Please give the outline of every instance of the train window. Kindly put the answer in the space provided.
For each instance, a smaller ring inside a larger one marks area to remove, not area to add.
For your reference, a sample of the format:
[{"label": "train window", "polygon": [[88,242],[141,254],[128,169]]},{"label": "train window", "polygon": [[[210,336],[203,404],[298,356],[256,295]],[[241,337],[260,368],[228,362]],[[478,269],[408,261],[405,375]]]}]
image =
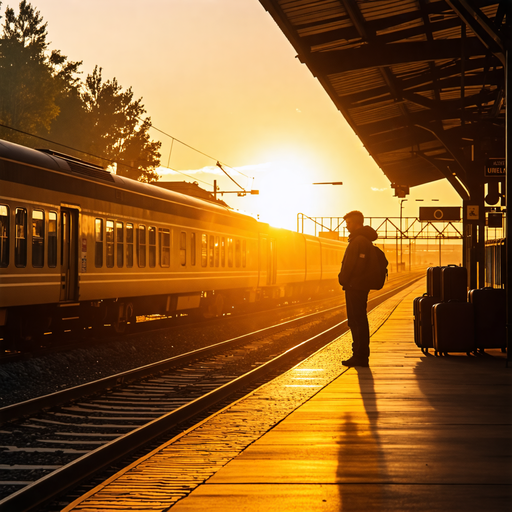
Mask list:
[{"label": "train window", "polygon": [[50,211],[48,215],[48,267],[54,268],[57,264],[57,213]]},{"label": "train window", "polygon": [[15,265],[18,267],[25,267],[27,262],[27,214],[26,209],[21,208],[17,208],[15,218],[16,235],[15,244]]},{"label": "train window", "polygon": [[139,224],[137,234],[138,232],[137,239],[137,249],[138,267],[146,267],[146,226],[140,225]]},{"label": "train window", "polygon": [[186,264],[186,232],[181,232],[180,235],[180,264],[183,266],[187,265]]},{"label": "train window", "polygon": [[156,252],[157,248],[156,243],[156,228],[154,227],[149,227],[148,231],[149,253],[149,267],[153,269],[156,265]]},{"label": "train window", "polygon": [[160,258],[160,263],[161,267],[170,267],[170,231],[167,229],[159,229],[160,243],[160,251],[161,249]]},{"label": "train window", "polygon": [[106,224],[106,267],[110,268],[114,267],[114,222],[107,219]]},{"label": "train window", "polygon": [[227,238],[227,253],[228,267],[233,267],[233,239],[231,238]]},{"label": "train window", "polygon": [[100,268],[103,266],[103,219],[95,219],[95,267]]},{"label": "train window", "polygon": [[242,267],[246,268],[247,256],[247,251],[246,240],[242,240],[242,255],[241,253],[242,259]]},{"label": "train window", "polygon": [[127,223],[126,226],[126,266],[129,268],[133,267],[134,251],[134,227],[132,223]]},{"label": "train window", "polygon": [[208,239],[206,234],[202,234],[201,245],[201,265],[202,267],[206,267],[207,265],[208,251]]},{"label": "train window", "polygon": [[195,233],[191,233],[190,242],[190,255],[191,265],[195,266],[196,264],[196,235]]},{"label": "train window", "polygon": [[225,267],[226,248],[225,242],[225,238],[223,237],[222,236],[221,241],[220,254],[221,262],[220,262],[222,267]]},{"label": "train window", "polygon": [[40,210],[33,210],[32,215],[32,267],[40,268],[44,266],[44,232],[45,228],[44,215],[44,211]]},{"label": "train window", "polygon": [[210,267],[214,267],[214,236],[212,235],[210,235],[209,254],[209,265]]},{"label": "train window", "polygon": [[116,222],[116,234],[117,256],[117,268],[123,268],[124,250],[124,231],[122,222]]},{"label": "train window", "polygon": [[240,267],[241,265],[241,246],[240,241],[241,240],[237,239],[235,241],[235,265],[236,267]]},{"label": "train window", "polygon": [[219,267],[219,263],[220,257],[219,259],[220,253],[220,248],[219,237],[217,236],[216,235],[215,240],[214,257],[215,263],[215,267]]},{"label": "train window", "polygon": [[9,207],[5,205],[0,205],[0,267],[4,268],[8,266],[9,262],[9,238],[10,226]]}]

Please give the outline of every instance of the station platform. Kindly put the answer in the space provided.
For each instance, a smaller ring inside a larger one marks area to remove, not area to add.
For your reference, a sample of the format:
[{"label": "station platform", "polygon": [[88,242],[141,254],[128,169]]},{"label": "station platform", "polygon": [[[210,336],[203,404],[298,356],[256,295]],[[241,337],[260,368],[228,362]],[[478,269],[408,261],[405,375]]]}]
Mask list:
[{"label": "station platform", "polygon": [[340,361],[350,355],[350,333],[346,334],[287,373],[165,444],[78,499],[64,510],[85,511],[170,510],[174,512],[205,511],[329,511],[508,512],[512,510],[512,368],[506,368],[506,355],[495,349],[479,355],[456,354],[445,357],[424,354],[414,344],[412,300],[424,292],[424,282],[419,282],[370,312],[371,342],[370,368],[344,368]]}]

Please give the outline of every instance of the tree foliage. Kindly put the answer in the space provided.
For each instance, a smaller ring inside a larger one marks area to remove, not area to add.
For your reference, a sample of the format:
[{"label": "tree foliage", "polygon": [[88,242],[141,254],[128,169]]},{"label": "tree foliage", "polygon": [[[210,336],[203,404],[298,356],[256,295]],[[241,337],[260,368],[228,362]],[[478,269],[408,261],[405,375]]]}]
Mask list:
[{"label": "tree foliage", "polygon": [[0,127],[0,132],[3,137],[20,143],[40,147],[41,143],[26,134],[38,135],[98,157],[98,163],[105,165],[106,160],[116,165],[118,174],[150,182],[159,179],[154,169],[159,165],[160,153],[160,142],[151,141],[148,132],[151,125],[150,118],[142,118],[146,112],[141,99],[135,99],[132,89],[123,90],[115,78],[105,81],[102,76],[102,69],[96,66],[93,72],[82,82],[78,77],[81,62],[71,62],[57,50],[49,50],[47,26],[40,14],[27,0],[21,0],[18,16],[10,6],[6,8],[0,43],[0,124],[14,128],[17,132]]},{"label": "tree foliage", "polygon": [[90,152],[95,153],[102,151],[105,157],[116,162],[118,174],[132,177],[135,169],[142,171],[140,178],[144,181],[153,181],[158,178],[154,171],[155,167],[159,165],[159,151],[160,143],[150,141],[148,131],[151,125],[149,118],[142,120],[142,116],[146,113],[141,99],[135,100],[132,89],[122,90],[116,79],[104,81],[101,68],[95,67],[94,71],[86,79],[82,97],[87,114],[91,140]]},{"label": "tree foliage", "polygon": [[58,100],[68,87],[73,85],[76,79],[74,78],[80,63],[70,62],[58,51],[49,51],[47,40],[47,24],[43,22],[41,15],[27,1],[21,0],[18,17],[12,8],[7,7],[0,46],[0,119],[2,123],[30,133],[36,132],[42,127],[49,129],[53,120],[59,115]]}]

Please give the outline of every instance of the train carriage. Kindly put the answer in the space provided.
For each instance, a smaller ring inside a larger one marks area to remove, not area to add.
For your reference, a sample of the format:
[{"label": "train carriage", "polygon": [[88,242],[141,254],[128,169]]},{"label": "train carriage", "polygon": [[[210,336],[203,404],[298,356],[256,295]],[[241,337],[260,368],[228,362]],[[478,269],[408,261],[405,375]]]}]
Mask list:
[{"label": "train carriage", "polygon": [[218,204],[114,175],[97,166],[55,152],[34,150],[0,140],[0,326],[4,331],[4,344],[11,339],[32,339],[43,333],[111,324],[120,332],[139,315],[157,313],[167,315],[185,311],[200,311],[207,315],[218,315],[229,308],[262,300],[313,294],[323,287],[334,285],[344,248],[343,244],[274,228]]}]

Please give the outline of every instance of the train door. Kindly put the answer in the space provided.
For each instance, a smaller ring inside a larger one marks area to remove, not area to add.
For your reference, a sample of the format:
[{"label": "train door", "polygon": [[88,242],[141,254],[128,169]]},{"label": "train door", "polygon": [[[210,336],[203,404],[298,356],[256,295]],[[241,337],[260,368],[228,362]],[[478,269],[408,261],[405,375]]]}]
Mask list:
[{"label": "train door", "polygon": [[79,231],[78,228],[79,210],[70,208],[62,208],[61,209],[60,228],[61,226],[61,280],[60,301],[74,301],[78,300],[78,235]]},{"label": "train door", "polygon": [[275,285],[276,283],[277,266],[276,263],[277,259],[276,258],[277,254],[276,253],[276,240],[270,237],[268,240],[267,266],[267,285]]},{"label": "train door", "polygon": [[258,287],[265,286],[267,282],[267,261],[268,245],[268,241],[267,237],[260,234],[259,237],[259,244],[258,273]]}]

